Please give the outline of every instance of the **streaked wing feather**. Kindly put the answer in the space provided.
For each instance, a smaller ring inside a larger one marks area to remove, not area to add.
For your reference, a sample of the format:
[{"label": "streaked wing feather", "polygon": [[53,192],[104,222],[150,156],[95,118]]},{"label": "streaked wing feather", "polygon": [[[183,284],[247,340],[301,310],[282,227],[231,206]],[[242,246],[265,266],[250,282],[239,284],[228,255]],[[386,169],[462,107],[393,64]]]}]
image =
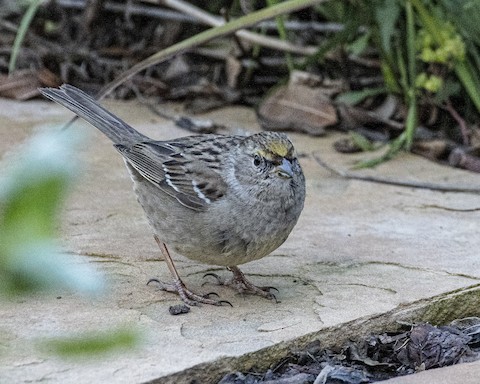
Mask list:
[{"label": "streaked wing feather", "polygon": [[182,205],[195,210],[203,210],[210,203],[222,198],[226,192],[226,185],[218,173],[210,168],[206,162],[199,157],[194,161],[188,160],[182,155],[181,149],[174,145],[162,142],[142,142],[129,147],[121,145],[115,145],[117,149],[127,160],[144,178],[160,188],[164,192],[176,198]]}]

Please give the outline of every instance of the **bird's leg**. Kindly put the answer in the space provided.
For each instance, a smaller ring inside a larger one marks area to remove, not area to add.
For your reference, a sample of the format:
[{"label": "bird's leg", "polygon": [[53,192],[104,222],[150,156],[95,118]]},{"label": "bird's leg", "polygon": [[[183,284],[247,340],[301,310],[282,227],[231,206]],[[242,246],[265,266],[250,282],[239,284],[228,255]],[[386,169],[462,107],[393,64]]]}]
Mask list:
[{"label": "bird's leg", "polygon": [[243,272],[236,266],[231,266],[226,268],[233,273],[233,277],[230,279],[225,279],[214,273],[208,273],[204,276],[211,276],[215,277],[220,285],[229,286],[235,289],[241,293],[246,293],[258,295],[264,297],[268,299],[273,299],[278,302],[274,294],[269,291],[274,290],[279,291],[274,287],[267,286],[263,287],[259,287],[250,282],[245,276]]},{"label": "bird's leg", "polygon": [[206,295],[198,295],[186,288],[177,271],[172,259],[166,246],[163,242],[161,242],[157,235],[153,235],[159,247],[167,265],[173,278],[173,283],[163,283],[156,279],[150,279],[147,284],[151,282],[155,282],[159,284],[161,289],[170,292],[177,293],[186,304],[193,306],[199,303],[209,304],[214,305],[231,304],[227,301],[215,300],[208,298],[214,293],[210,293]]}]

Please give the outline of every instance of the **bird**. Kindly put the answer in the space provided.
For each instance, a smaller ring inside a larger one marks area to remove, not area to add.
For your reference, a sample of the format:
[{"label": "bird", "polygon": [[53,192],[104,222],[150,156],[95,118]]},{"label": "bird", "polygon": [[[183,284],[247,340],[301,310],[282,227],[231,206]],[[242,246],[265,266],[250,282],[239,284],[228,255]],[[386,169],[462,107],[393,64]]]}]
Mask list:
[{"label": "bird", "polygon": [[144,135],[103,107],[92,96],[71,85],[65,84],[57,88],[40,88],[40,92],[47,98],[65,107],[98,129],[112,141],[114,147],[122,156],[133,183],[133,188],[139,203],[143,209],[172,278],[169,284],[156,279],[148,280],[158,283],[162,290],[177,293],[185,303],[192,306],[201,304],[222,305],[230,302],[210,297],[214,294],[199,294],[188,289],[178,273],[169,250],[200,263],[225,267],[234,274],[229,280],[212,273],[219,284],[231,286],[240,292],[259,295],[268,299],[276,299],[271,287],[259,287],[249,281],[238,266],[245,263],[265,257],[283,244],[296,224],[303,209],[305,197],[305,178],[292,143],[286,134],[273,131],[264,131],[247,136],[236,135],[200,134],[182,137],[167,141],[156,141]]}]

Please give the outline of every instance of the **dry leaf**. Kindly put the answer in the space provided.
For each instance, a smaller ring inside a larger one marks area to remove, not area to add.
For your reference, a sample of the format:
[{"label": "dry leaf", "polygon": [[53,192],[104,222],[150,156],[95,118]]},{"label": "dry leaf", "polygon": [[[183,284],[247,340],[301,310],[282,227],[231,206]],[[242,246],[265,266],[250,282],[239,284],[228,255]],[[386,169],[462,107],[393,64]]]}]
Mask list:
[{"label": "dry leaf", "polygon": [[288,85],[279,87],[262,102],[257,111],[258,118],[263,128],[269,130],[290,130],[304,132],[316,136],[325,135],[325,127],[334,125],[338,123],[336,109],[331,101],[329,96],[332,92],[332,88],[324,88],[320,85],[310,86],[316,83],[312,77],[301,76],[297,73],[291,77],[291,81]]},{"label": "dry leaf", "polygon": [[38,88],[46,86],[49,87],[56,87],[61,85],[60,79],[47,69],[43,68],[38,70],[18,70],[9,75],[0,75],[0,96],[18,100],[27,100],[36,97],[40,95]]}]

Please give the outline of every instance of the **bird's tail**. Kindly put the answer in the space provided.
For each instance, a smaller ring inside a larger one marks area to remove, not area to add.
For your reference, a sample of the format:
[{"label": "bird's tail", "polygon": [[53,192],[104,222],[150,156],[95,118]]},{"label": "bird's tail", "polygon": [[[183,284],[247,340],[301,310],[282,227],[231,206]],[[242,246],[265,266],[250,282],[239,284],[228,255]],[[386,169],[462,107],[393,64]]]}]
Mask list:
[{"label": "bird's tail", "polygon": [[101,131],[116,144],[131,144],[135,142],[148,140],[148,138],[137,131],[132,127],[105,109],[93,98],[81,90],[68,84],[64,84],[59,88],[39,88],[40,92],[46,97],[60,104],[73,112],[97,128]]}]

